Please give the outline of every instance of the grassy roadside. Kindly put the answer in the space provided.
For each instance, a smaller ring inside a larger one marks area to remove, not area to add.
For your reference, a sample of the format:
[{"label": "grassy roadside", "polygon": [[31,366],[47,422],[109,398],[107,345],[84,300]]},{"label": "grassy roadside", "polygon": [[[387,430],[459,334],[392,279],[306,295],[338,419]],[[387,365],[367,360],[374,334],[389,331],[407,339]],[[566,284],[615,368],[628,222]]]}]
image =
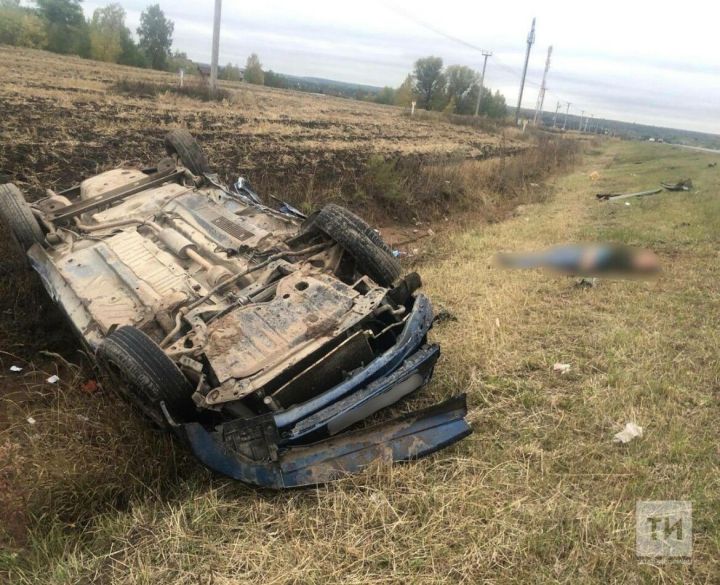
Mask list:
[{"label": "grassy roadside", "polygon": [[[436,399],[467,388],[475,434],[457,447],[412,465],[373,468],[367,474],[332,485],[280,494],[256,490],[209,475],[168,441],[117,415],[119,404],[109,397],[42,389],[42,379],[23,378],[23,387],[39,395],[22,415],[34,416],[50,430],[48,443],[39,444],[31,427],[16,428],[0,442],[25,441],[32,445],[31,465],[45,499],[37,504],[26,552],[2,554],[0,565],[12,583],[364,583],[449,582],[716,582],[720,578],[718,380],[720,296],[718,285],[719,171],[706,165],[715,156],[676,150],[664,145],[609,143],[574,173],[556,180],[554,200],[522,208],[511,221],[467,228],[439,240],[433,253],[419,268],[435,303],[444,305],[458,320],[437,325],[434,334],[445,352],[430,391]],[[656,283],[601,281],[596,289],[576,289],[571,280],[534,272],[500,272],[489,264],[497,249],[528,249],[578,240],[611,240],[651,247],[660,254],[666,272]],[[637,499],[690,499],[694,506],[695,551],[689,563],[639,564],[634,551],[634,508]],[[593,192],[641,188],[685,175],[694,178],[696,192],[659,195],[625,204],[595,202]],[[626,446],[612,445],[612,435],[631,419],[645,428],[645,437]],[[560,378],[551,371],[556,360],[572,364],[572,372]],[[598,184],[587,179],[593,169],[601,174]]]}]

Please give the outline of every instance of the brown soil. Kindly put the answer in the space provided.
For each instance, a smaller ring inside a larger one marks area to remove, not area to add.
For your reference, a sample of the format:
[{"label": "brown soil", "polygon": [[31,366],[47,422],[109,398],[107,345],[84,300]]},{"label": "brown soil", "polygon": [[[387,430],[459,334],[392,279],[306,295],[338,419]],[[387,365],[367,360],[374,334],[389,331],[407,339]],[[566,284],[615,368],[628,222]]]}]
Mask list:
[{"label": "brown soil", "polygon": [[4,47],[0,48],[0,109],[3,113],[3,140],[0,146],[0,179],[17,183],[38,197],[46,188],[63,189],[90,175],[125,162],[148,165],[164,154],[162,138],[171,127],[186,126],[196,135],[209,155],[212,166],[227,180],[243,174],[265,195],[273,194],[296,203],[312,202],[330,194],[350,201],[370,156],[379,155],[392,159],[482,159],[525,148],[525,144],[515,138],[514,129],[504,135],[485,133],[471,127],[456,125],[438,120],[413,119],[399,108],[319,95],[226,82],[232,99],[221,103],[205,102],[168,93],[155,97],[129,96],[112,90],[118,80],[130,78],[159,84],[175,83],[174,75],[60,56],[44,52]]}]

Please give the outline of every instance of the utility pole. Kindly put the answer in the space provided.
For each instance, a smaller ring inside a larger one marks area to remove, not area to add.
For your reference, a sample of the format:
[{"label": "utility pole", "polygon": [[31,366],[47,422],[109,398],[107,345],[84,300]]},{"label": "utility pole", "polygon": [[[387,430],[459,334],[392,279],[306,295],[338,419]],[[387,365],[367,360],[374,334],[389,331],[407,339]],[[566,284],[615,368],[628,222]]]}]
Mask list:
[{"label": "utility pole", "polygon": [[219,58],[219,40],[220,34],[221,12],[222,0],[215,0],[212,48],[210,82],[210,91],[213,96],[216,94],[217,88],[218,62]]},{"label": "utility pole", "polygon": [[567,102],[566,112],[565,114],[563,126],[562,131],[566,130],[568,118],[569,111],[571,104],[570,102]]},{"label": "utility pole", "polygon": [[585,111],[581,109],[581,114],[578,129],[581,133],[583,130],[583,119]]},{"label": "utility pole", "polygon": [[588,130],[588,123],[594,118],[594,114],[591,114],[590,119],[586,120],[585,127],[584,131],[587,132]]},{"label": "utility pole", "polygon": [[526,76],[529,60],[532,45],[534,44],[535,38],[535,27],[536,19],[533,18],[531,30],[527,38],[527,47],[519,95],[517,109],[516,107],[515,121],[516,125],[518,123],[522,100]]},{"label": "utility pole", "polygon": [[561,106],[561,102],[559,100],[557,103],[555,112],[553,118],[553,129],[557,128],[556,127],[556,123],[559,110]]},{"label": "utility pole", "polygon": [[538,116],[542,116],[543,107],[546,90],[546,84],[547,76],[550,64],[553,47],[549,45],[548,52],[545,67],[540,90],[538,96],[538,98],[533,124],[537,126]]},{"label": "utility pole", "polygon": [[478,117],[481,101],[484,85],[484,80],[487,62],[488,57],[492,56],[492,52],[483,50],[482,54],[484,58],[484,62],[481,75],[478,95],[476,103],[475,111],[474,115]]}]

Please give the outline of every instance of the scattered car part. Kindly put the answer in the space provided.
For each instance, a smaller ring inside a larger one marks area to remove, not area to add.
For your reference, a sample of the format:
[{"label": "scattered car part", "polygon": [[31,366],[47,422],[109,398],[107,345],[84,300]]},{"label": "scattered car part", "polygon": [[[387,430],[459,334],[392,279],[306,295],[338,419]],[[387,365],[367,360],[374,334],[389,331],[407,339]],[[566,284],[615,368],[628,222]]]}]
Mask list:
[{"label": "scattered car part", "polygon": [[669,191],[690,191],[693,187],[693,181],[689,178],[676,182],[678,183],[673,183],[661,182],[661,186],[665,189]]},{"label": "scattered car part", "polygon": [[639,197],[651,195],[659,193],[663,191],[662,187],[655,189],[638,192],[624,194],[618,193],[600,193],[596,194],[597,200],[620,200],[635,197]]}]

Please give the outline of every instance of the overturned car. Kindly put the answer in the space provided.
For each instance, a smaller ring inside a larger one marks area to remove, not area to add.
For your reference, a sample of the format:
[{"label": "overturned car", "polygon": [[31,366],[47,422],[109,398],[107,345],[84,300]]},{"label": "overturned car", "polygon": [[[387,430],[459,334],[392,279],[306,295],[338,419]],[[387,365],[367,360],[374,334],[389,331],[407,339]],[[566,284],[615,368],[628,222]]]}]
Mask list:
[{"label": "overturned car", "polygon": [[266,206],[243,179],[228,188],[210,170],[203,151],[187,130],[174,130],[164,139],[169,155],[152,168],[110,170],[30,204],[13,184],[0,185],[0,218],[68,320],[113,386],[157,425],[173,430],[208,468],[251,484],[279,488],[326,482],[360,470],[376,459],[399,461],[423,457],[469,435],[464,395],[372,426],[363,421],[421,387],[430,379],[440,348],[426,339],[434,317],[429,299],[417,291],[421,283],[416,273],[404,276],[387,246],[363,220],[340,206],[328,205],[308,217],[282,201],[277,209]]}]

